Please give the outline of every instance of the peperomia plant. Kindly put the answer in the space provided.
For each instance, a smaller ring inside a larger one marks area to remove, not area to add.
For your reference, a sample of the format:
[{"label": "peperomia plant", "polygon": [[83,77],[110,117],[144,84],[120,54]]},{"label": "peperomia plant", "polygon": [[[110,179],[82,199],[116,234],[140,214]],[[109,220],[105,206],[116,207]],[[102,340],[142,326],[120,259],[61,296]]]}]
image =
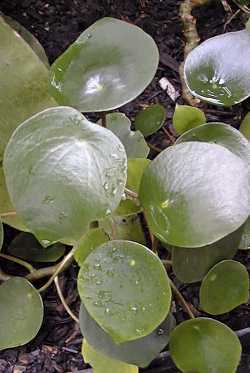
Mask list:
[{"label": "peperomia plant", "polygon": [[[35,336],[41,326],[43,315],[42,292],[54,282],[66,310],[80,325],[83,336],[83,356],[93,367],[95,373],[137,373],[139,367],[146,367],[168,344],[172,359],[182,372],[211,373],[234,373],[241,357],[241,344],[236,334],[225,325],[207,316],[225,313],[247,301],[249,296],[249,277],[245,267],[232,259],[238,249],[250,249],[249,223],[250,201],[249,169],[250,161],[249,143],[242,133],[223,123],[206,123],[206,117],[199,109],[178,105],[173,120],[177,134],[181,134],[177,141],[151,161],[147,159],[149,148],[145,139],[164,126],[166,115],[165,108],[158,104],[149,107],[139,113],[134,122],[136,131],[132,130],[130,120],[121,112],[106,113],[134,99],[143,91],[154,77],[159,59],[158,49],[152,38],[136,26],[111,18],[103,18],[90,27],[54,62],[49,72],[42,53],[38,54],[31,48],[37,45],[33,38],[22,38],[26,31],[7,19],[0,18],[0,56],[1,70],[0,113],[0,162],[0,215],[3,221],[23,231],[0,254],[1,260],[11,260],[23,266],[29,272],[26,277],[12,276],[1,271],[0,302],[0,349],[24,345]],[[247,60],[231,69],[230,58],[234,58],[244,42],[244,52],[249,58],[250,44],[249,30],[219,37],[197,48],[186,61],[186,78],[193,93],[214,103],[230,105],[250,96]],[[78,319],[69,308],[61,291],[58,276],[74,259],[80,267],[77,283],[81,305]],[[200,310],[205,317],[195,317],[192,307],[185,300],[167,272],[186,284],[202,280],[200,291]],[[172,293],[191,319],[176,326],[173,310]],[[94,123],[80,112],[101,112],[100,122]],[[39,270],[32,265],[37,262],[53,262],[60,259],[58,264]],[[37,289],[32,283],[46,276],[50,279]],[[4,243],[2,222],[0,228],[0,247]],[[163,257],[157,250],[160,245],[165,248]],[[227,57],[220,51],[225,47],[228,52]],[[50,89],[46,85],[50,76]]]}]

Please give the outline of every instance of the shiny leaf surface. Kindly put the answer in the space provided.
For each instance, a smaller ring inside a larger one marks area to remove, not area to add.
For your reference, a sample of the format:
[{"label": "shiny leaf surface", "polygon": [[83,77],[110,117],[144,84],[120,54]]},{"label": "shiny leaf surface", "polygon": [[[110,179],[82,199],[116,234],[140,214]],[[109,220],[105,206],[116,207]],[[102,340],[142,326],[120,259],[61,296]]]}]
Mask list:
[{"label": "shiny leaf surface", "polygon": [[189,130],[205,123],[206,123],[206,118],[204,112],[198,108],[186,105],[178,105],[177,103],[175,110],[173,118],[173,125],[176,132],[179,135]]},{"label": "shiny leaf surface", "polygon": [[150,106],[149,106],[143,110],[138,113],[135,119],[135,129],[140,131],[145,137],[149,136],[156,132],[163,126],[166,119],[166,111],[164,107],[160,104],[155,104]]},{"label": "shiny leaf surface", "polygon": [[240,131],[249,141],[250,139],[250,111],[249,114],[248,112],[241,123],[240,127]]}]

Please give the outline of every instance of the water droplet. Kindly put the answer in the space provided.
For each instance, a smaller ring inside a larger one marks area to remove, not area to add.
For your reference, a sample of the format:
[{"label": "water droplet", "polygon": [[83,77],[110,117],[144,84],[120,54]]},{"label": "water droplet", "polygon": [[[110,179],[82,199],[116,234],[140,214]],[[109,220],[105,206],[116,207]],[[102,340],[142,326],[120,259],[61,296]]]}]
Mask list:
[{"label": "water droplet", "polygon": [[164,330],[160,328],[157,330],[157,335],[159,335],[159,336],[164,334]]},{"label": "water droplet", "polygon": [[99,263],[95,263],[94,266],[96,269],[101,269],[101,264]]},{"label": "water droplet", "polygon": [[106,181],[103,185],[104,190],[107,191],[108,191],[109,187],[108,183]]},{"label": "water droplet", "polygon": [[131,267],[135,266],[136,263],[134,259],[132,259],[129,263],[129,264]]},{"label": "water droplet", "polygon": [[44,197],[43,202],[44,203],[53,203],[54,202],[54,198],[51,196],[48,195]]},{"label": "water droplet", "polygon": [[146,312],[146,307],[144,305],[142,308],[143,313],[145,310]]},{"label": "water droplet", "polygon": [[216,280],[217,276],[218,275],[214,274],[212,276],[211,274],[210,281],[212,282]]},{"label": "water droplet", "polygon": [[111,210],[109,209],[106,210],[106,215],[110,215],[111,214]]},{"label": "water droplet", "polygon": [[101,285],[102,283],[102,281],[101,280],[97,280],[95,283],[97,284],[95,285]]},{"label": "water droplet", "polygon": [[87,35],[87,39],[90,39],[92,36],[89,32]]},{"label": "water droplet", "polygon": [[134,312],[138,312],[136,311],[138,310],[136,306],[131,306],[131,310]]},{"label": "water droplet", "polygon": [[32,293],[28,293],[27,296],[27,298],[31,299],[32,297]]},{"label": "water droplet", "polygon": [[109,313],[110,311],[109,307],[108,309],[107,307],[105,310],[106,313]]},{"label": "water droplet", "polygon": [[114,246],[112,249],[112,252],[116,252],[117,250],[116,246],[115,248]]},{"label": "water droplet", "polygon": [[139,283],[138,279],[137,281],[136,279],[135,284],[138,285]]},{"label": "water droplet", "polygon": [[118,154],[114,153],[112,153],[111,156],[113,159],[119,159],[119,158]]},{"label": "water droplet", "polygon": [[117,188],[112,188],[112,190],[111,194],[114,196],[115,196],[117,192]]},{"label": "water droplet", "polygon": [[121,197],[122,200],[126,200],[127,198],[126,199],[126,194],[124,192]]}]

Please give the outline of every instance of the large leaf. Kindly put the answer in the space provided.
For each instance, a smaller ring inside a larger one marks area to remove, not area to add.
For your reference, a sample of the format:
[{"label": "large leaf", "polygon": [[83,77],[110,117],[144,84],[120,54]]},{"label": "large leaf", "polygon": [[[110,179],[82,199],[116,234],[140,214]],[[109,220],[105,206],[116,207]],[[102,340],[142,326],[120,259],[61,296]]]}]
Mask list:
[{"label": "large leaf", "polygon": [[2,17],[0,17],[0,63],[1,67],[0,74],[1,87],[0,94],[0,110],[1,114],[0,131],[0,161],[2,160],[4,149],[12,133],[17,126],[32,115],[44,109],[55,105],[55,101],[49,96],[48,87],[48,70],[29,46],[20,36],[18,33],[5,23]]},{"label": "large leaf", "polygon": [[241,227],[236,231],[216,242],[210,245],[204,246],[200,250],[189,248],[172,247],[172,262],[173,270],[178,279],[184,283],[190,283],[203,280],[202,279],[212,267],[219,262],[226,259],[232,259],[236,253],[241,241],[243,228]]},{"label": "large leaf", "polygon": [[1,250],[3,243],[4,237],[4,233],[2,221],[0,219],[0,250]]},{"label": "large leaf", "polygon": [[138,373],[139,371],[137,367],[125,363],[111,358],[94,349],[84,338],[82,352],[85,362],[89,363],[93,368],[94,373],[107,373],[111,372],[116,373]]},{"label": "large leaf", "polygon": [[163,323],[150,334],[142,338],[132,341],[119,344],[114,343],[112,339],[94,320],[89,314],[84,305],[82,303],[79,316],[81,332],[90,344],[96,349],[109,357],[123,361],[127,363],[142,367],[147,367],[150,363],[164,348],[168,344],[170,331],[175,327],[175,320],[171,313],[163,322]]},{"label": "large leaf", "polygon": [[144,246],[134,242],[128,241],[111,241],[94,250],[86,259],[80,270],[78,278],[78,288],[81,299],[87,310],[93,318],[112,338],[115,342],[120,343],[134,340],[140,338],[149,334],[165,319],[170,309],[171,297],[171,291],[169,281],[165,269],[160,260],[157,256]]},{"label": "large leaf", "polygon": [[182,247],[198,247],[207,245],[217,241],[240,227],[246,220],[249,214],[249,195],[248,168],[243,160],[220,145],[200,142],[188,142],[173,146],[163,151],[157,158],[152,161],[145,171],[142,179],[139,196],[147,217],[149,225],[153,233],[163,242]]},{"label": "large leaf", "polygon": [[212,103],[218,105],[230,106],[238,103],[246,99],[250,94],[250,66],[248,62],[250,58],[250,33],[247,29],[241,31],[226,33],[207,40],[190,52],[185,62],[184,73],[186,82],[192,94],[204,100]]},{"label": "large leaf", "polygon": [[159,59],[159,55],[157,47],[152,38],[137,26],[109,17],[99,20],[82,33],[78,39],[60,56],[52,66],[51,73],[51,91],[59,103],[69,105],[77,108],[83,112],[93,112],[106,111],[117,108],[136,98],[147,86],[153,78],[156,72]]},{"label": "large leaf", "polygon": [[55,241],[64,240],[73,242],[79,239],[88,228],[91,222],[111,213],[119,205],[126,181],[127,160],[124,148],[117,137],[108,130],[90,122],[80,113],[75,109],[67,107],[58,107],[43,111],[26,121],[15,131],[6,149],[4,161],[4,168],[8,189],[14,205],[28,228],[41,240]]},{"label": "large leaf", "polygon": [[170,336],[170,350],[171,356],[178,368],[185,373],[191,372],[200,373],[234,373],[240,361],[241,353],[241,345],[239,340],[232,330],[225,325],[215,320],[204,318],[196,318],[198,319],[189,320],[182,323],[176,327]]},{"label": "large leaf", "polygon": [[0,286],[0,307],[1,311],[0,314],[0,350],[23,345],[27,343],[35,337],[41,326],[43,318],[43,305],[41,297],[37,290],[25,279],[20,277],[13,277]]},{"label": "large leaf", "polygon": [[149,106],[143,110],[138,113],[135,119],[135,126],[136,130],[138,130],[146,137],[156,132],[163,126],[166,119],[166,111],[164,107],[160,104],[155,104],[150,106]]},{"label": "large leaf", "polygon": [[246,267],[237,261],[229,260],[224,260],[213,267],[204,278],[200,290],[200,304],[202,309],[209,314],[216,315],[222,314],[230,311],[241,304],[246,302],[249,298],[249,276]]},{"label": "large leaf", "polygon": [[112,113],[106,115],[106,124],[107,128],[111,130],[121,141],[125,147],[128,158],[147,158],[150,150],[144,138],[144,137],[140,131],[131,131],[130,126],[131,128],[131,123],[124,113]]},{"label": "large leaf", "polygon": [[179,135],[189,130],[205,123],[206,123],[206,118],[204,112],[198,108],[186,105],[178,105],[177,103],[175,110],[173,118],[173,125],[176,132]]},{"label": "large leaf", "polygon": [[241,129],[239,129],[242,134],[249,140],[250,140],[250,112],[248,112],[241,123],[240,128]]},{"label": "large leaf", "polygon": [[31,233],[22,232],[14,238],[10,244],[8,248],[8,253],[16,257],[22,258],[22,259],[34,262],[54,262],[58,260],[65,252],[65,247],[62,243],[57,243],[51,246],[44,248],[39,242]]},{"label": "large leaf", "polygon": [[245,223],[243,227],[243,232],[242,234],[240,243],[238,248],[241,250],[246,250],[250,249],[250,216]]}]

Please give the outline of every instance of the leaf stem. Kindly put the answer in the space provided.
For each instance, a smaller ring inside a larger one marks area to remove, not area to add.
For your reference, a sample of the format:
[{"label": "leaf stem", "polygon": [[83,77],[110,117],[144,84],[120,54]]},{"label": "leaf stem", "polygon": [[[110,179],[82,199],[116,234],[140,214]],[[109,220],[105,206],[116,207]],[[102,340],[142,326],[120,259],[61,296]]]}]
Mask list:
[{"label": "leaf stem", "polygon": [[135,192],[127,188],[124,189],[125,194],[131,198],[132,199],[136,199],[137,201],[138,197],[138,194]]},{"label": "leaf stem", "polygon": [[187,302],[183,296],[173,282],[169,277],[170,284],[173,291],[180,304],[181,304],[183,308],[189,316],[192,319],[196,318],[195,317],[189,306]]},{"label": "leaf stem", "polygon": [[12,216],[16,216],[17,215],[16,211],[9,211],[11,212],[1,213],[0,214],[0,218],[11,217]]},{"label": "leaf stem", "polygon": [[103,112],[101,114],[101,123],[102,127],[105,127],[106,128],[107,121],[106,120],[106,114],[107,113]]},{"label": "leaf stem", "polygon": [[58,295],[65,309],[70,316],[75,322],[79,324],[79,320],[76,316],[71,310],[66,301],[63,295],[62,291],[60,287],[59,280],[58,276],[57,275],[54,279],[54,281]]},{"label": "leaf stem", "polygon": [[30,273],[34,273],[36,270],[31,264],[19,258],[14,257],[6,254],[0,253],[0,257],[9,261],[15,262],[16,263],[26,268]]}]

